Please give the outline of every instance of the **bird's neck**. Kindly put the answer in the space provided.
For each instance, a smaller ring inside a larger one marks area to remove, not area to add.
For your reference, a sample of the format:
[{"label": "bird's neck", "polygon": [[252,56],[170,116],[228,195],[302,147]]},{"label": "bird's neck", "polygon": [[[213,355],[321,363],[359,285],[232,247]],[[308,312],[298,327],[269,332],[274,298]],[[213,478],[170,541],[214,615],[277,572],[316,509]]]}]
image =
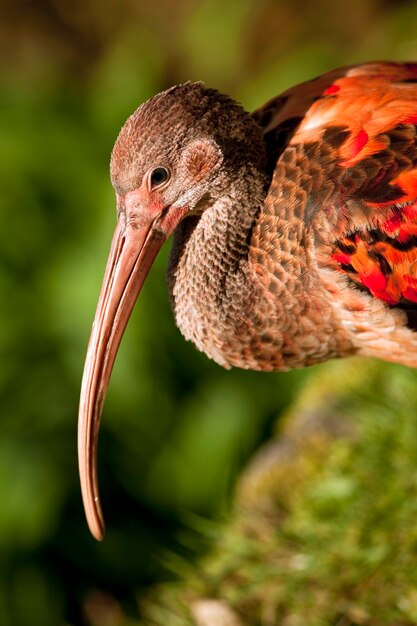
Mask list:
[{"label": "bird's neck", "polygon": [[202,212],[201,216],[189,216],[175,230],[168,271],[168,278],[171,301],[177,324],[184,336],[214,360],[225,367],[243,364],[233,360],[232,353],[239,352],[236,342],[243,331],[244,319],[253,297],[253,285],[248,273],[248,262],[251,233],[257,221],[263,190],[258,186],[254,188],[249,182],[249,178],[242,184],[230,185],[229,195],[221,197]]},{"label": "bird's neck", "polygon": [[[168,272],[168,276],[172,305],[177,323],[183,335],[214,360],[225,367],[237,366],[248,369],[269,370],[283,370],[318,362],[340,353],[340,347],[333,310],[321,285],[313,250],[312,231],[306,223],[304,214],[297,215],[297,201],[288,208],[286,194],[275,175],[267,196],[260,186],[241,183],[230,189],[230,195],[224,196],[204,211],[200,217],[189,217],[182,222],[175,233]],[[276,200],[280,196],[282,200],[278,206]]]}]

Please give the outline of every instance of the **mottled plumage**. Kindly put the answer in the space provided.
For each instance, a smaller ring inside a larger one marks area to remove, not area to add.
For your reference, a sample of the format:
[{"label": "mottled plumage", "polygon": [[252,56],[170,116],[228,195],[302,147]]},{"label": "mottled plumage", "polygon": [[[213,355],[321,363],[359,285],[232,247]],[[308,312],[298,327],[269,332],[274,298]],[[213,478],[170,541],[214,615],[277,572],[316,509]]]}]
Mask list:
[{"label": "mottled plumage", "polygon": [[352,354],[369,355],[417,366],[417,143],[417,63],[372,63],[361,66],[342,68],[288,90],[250,115],[230,98],[197,82],[174,87],[143,104],[127,121],[115,143],[110,171],[118,202],[118,222],[88,351],[80,408],[79,443],[81,481],[88,520],[93,533],[100,539],[104,528],[98,497],[96,459],[99,418],[116,352],[131,311],[147,273],[162,243],[171,233],[175,234],[167,273],[174,317],[184,336],[222,366],[282,371]]}]

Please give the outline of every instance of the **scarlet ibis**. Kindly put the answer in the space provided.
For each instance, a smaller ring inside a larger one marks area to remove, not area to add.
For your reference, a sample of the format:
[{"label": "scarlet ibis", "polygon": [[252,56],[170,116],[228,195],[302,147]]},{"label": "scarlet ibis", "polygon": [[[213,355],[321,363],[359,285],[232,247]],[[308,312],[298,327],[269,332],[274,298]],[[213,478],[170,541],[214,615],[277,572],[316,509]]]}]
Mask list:
[{"label": "scarlet ibis", "polygon": [[176,322],[184,336],[224,368],[237,367],[259,370],[286,370],[353,354],[368,355],[416,367],[417,363],[417,63],[383,62],[340,68],[290,89],[250,115],[231,98],[198,82],[174,86],[141,105],[128,119],[116,140],[111,159],[111,178],[116,193],[118,219],[88,349],[82,387],[79,420],[79,461],[82,491],[89,528],[97,539],[103,538],[104,524],[99,498],[96,459],[100,415],[116,354],[128,319],[152,263],[168,235],[174,234],[168,270],[169,291]]}]

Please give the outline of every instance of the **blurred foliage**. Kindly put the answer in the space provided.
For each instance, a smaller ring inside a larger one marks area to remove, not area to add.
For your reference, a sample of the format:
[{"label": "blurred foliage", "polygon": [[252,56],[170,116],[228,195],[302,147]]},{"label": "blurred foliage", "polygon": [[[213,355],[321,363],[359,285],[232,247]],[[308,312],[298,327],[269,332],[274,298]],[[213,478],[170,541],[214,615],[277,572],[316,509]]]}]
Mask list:
[{"label": "blurred foliage", "polygon": [[[0,131],[2,139],[0,217],[0,625],[127,624],[138,618],[137,600],[145,586],[172,575],[166,557],[167,551],[188,560],[207,544],[201,518],[227,514],[233,482],[255,448],[269,436],[274,420],[291,401],[312,371],[275,375],[222,371],[184,341],[174,326],[163,276],[167,250],[158,260],[143,291],[120,352],[105,410],[99,449],[99,472],[108,531],[104,544],[94,543],[87,531],[82,510],[76,462],[76,415],[83,360],[115,217],[113,193],[108,178],[109,152],[123,120],[145,99],[172,84],[186,80],[202,80],[238,98],[250,110],[288,86],[338,65],[375,58],[417,59],[417,10],[413,1],[351,0],[348,8],[333,0],[298,2],[267,0],[142,1],[89,0],[82,2],[3,0],[0,27]],[[313,509],[306,519],[314,528]],[[401,368],[387,369],[395,377]]]}]

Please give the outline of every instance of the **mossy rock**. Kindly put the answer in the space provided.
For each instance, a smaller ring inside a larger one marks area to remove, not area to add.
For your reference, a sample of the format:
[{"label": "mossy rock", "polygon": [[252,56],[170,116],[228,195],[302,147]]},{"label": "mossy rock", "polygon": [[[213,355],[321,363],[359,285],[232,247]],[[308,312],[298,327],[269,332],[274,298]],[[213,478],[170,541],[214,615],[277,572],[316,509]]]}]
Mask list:
[{"label": "mossy rock", "polygon": [[370,360],[353,359],[317,366],[294,406],[279,424],[277,436],[259,451],[238,485],[232,519],[215,533],[211,553],[195,565],[185,565],[178,582],[159,586],[141,601],[142,626],[403,626],[417,624],[417,372],[406,368]]}]

